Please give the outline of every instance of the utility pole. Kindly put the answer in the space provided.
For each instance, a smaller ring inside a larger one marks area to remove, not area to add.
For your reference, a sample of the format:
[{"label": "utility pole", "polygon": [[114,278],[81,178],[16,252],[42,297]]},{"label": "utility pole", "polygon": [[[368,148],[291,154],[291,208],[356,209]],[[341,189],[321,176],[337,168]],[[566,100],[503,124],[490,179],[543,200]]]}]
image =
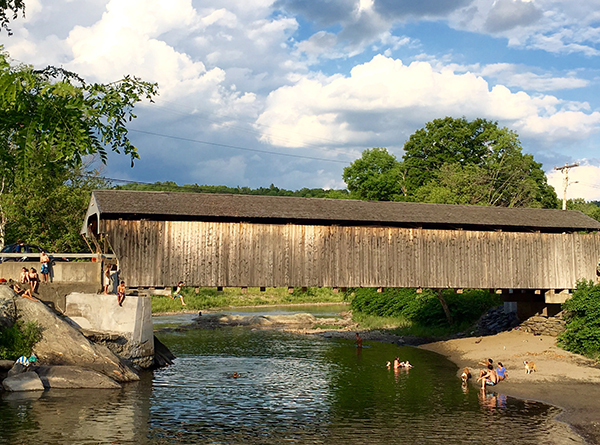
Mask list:
[{"label": "utility pole", "polygon": [[[563,175],[563,183],[564,187],[563,200],[563,204],[562,209],[566,211],[567,199],[567,189],[569,184],[568,177],[568,172],[570,168],[573,168],[579,166],[579,163],[575,163],[570,165],[568,163],[564,165],[566,166],[558,167],[554,167],[555,171],[556,170],[562,171]],[[577,181],[573,182],[576,183]]]}]

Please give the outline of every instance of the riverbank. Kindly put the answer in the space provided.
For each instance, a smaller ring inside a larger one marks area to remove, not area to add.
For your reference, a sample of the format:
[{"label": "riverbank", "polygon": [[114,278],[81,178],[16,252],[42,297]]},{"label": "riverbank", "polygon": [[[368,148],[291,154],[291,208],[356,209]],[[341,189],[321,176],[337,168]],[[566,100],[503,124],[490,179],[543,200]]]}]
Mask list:
[{"label": "riverbank", "polygon": [[[503,394],[519,398],[544,402],[562,408],[563,412],[557,419],[571,425],[573,429],[590,443],[600,444],[600,379],[600,368],[598,364],[581,356],[562,350],[556,346],[556,338],[548,336],[537,336],[518,330],[514,330],[491,336],[463,338],[424,344],[420,348],[439,353],[455,363],[461,371],[465,367],[469,367],[475,376],[480,367],[477,363],[491,357],[496,364],[500,360],[508,370],[508,378],[493,389]],[[537,372],[526,374],[523,363],[524,360],[535,361]],[[476,382],[474,377],[471,382]]]}]

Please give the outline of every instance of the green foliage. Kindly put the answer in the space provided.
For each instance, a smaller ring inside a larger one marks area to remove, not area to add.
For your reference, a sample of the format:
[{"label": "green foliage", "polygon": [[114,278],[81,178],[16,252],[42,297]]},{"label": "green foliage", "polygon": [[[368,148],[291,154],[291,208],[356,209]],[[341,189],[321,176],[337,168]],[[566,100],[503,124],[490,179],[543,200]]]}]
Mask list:
[{"label": "green foliage", "polygon": [[28,65],[13,65],[0,46],[0,245],[6,236],[8,242],[14,242],[18,237],[28,242],[35,242],[50,250],[81,250],[83,246],[78,236],[79,226],[89,198],[89,190],[104,185],[96,179],[89,179],[90,172],[86,170],[86,160],[96,156],[106,162],[108,150],[130,156],[132,162],[139,157],[136,147],[129,142],[126,124],[134,118],[133,105],[144,99],[150,99],[157,93],[157,86],[129,76],[109,84],[88,84],[75,74],[59,68],[49,67],[39,71]]},{"label": "green foliage", "polygon": [[[374,288],[358,288],[349,290],[354,296],[351,303],[353,312],[373,316],[397,318],[403,320],[403,323],[430,329],[437,328],[448,329],[448,323],[442,307],[434,292],[428,289],[419,294],[413,289],[385,289],[380,294]],[[475,289],[465,290],[463,294],[457,294],[450,290],[444,290],[443,295],[449,307],[452,317],[458,324],[452,328],[456,330],[464,330],[474,323],[485,311],[502,303],[497,296],[486,291]]]},{"label": "green foliage", "polygon": [[196,193],[220,193],[229,194],[252,195],[285,196],[312,198],[349,199],[349,194],[347,190],[328,190],[317,188],[313,189],[303,188],[297,191],[282,189],[275,187],[272,183],[269,188],[261,187],[256,189],[252,189],[248,187],[235,187],[189,184],[181,186],[170,180],[165,182],[156,182],[152,184],[144,184],[132,183],[116,187],[114,188],[121,190],[148,191],[172,191]]},{"label": "green foliage", "polygon": [[567,323],[565,332],[559,336],[558,341],[559,346],[569,351],[587,356],[596,359],[600,359],[600,284],[595,285],[590,281],[581,281],[577,283],[577,287],[571,298],[563,304],[563,308],[566,312],[566,317]]},{"label": "green foliage", "polygon": [[343,293],[334,294],[331,288],[308,288],[304,291],[296,287],[291,295],[286,288],[268,288],[262,293],[259,288],[248,288],[247,293],[241,293],[240,288],[224,288],[223,291],[218,291],[214,288],[200,288],[197,294],[194,288],[186,287],[182,292],[186,306],[182,306],[178,298],[173,300],[167,296],[152,296],[152,313],[165,313],[183,311],[193,311],[231,307],[255,306],[312,303],[342,303],[345,297]]},{"label": "green foliage", "polygon": [[345,168],[342,176],[353,196],[359,199],[381,201],[393,201],[400,200],[402,195],[402,173],[400,169],[400,164],[393,155],[389,153],[385,148],[375,148],[365,150],[360,158],[355,161],[349,166]]},{"label": "green foliage", "polygon": [[587,202],[581,198],[576,199],[567,201],[567,210],[577,210],[599,221],[600,221],[600,202]]},{"label": "green foliage", "polygon": [[41,330],[35,322],[29,322],[25,324],[19,321],[11,327],[0,331],[0,359],[15,360],[21,356],[30,356],[34,345],[41,339]]},{"label": "green foliage", "polygon": [[458,119],[447,117],[427,123],[425,127],[414,133],[404,145],[404,155],[401,170],[405,171],[404,183],[408,196],[415,201],[454,204],[472,204],[509,207],[532,207],[557,208],[558,202],[555,191],[548,183],[540,163],[535,162],[530,154],[523,154],[521,145],[516,133],[506,128],[499,128],[497,123],[480,118],[470,122],[464,118]]},{"label": "green foliage", "polygon": [[7,31],[8,35],[12,35],[11,29],[8,27],[9,21],[17,18],[20,11],[25,16],[25,5],[23,0],[0,0],[0,31],[3,29]]}]

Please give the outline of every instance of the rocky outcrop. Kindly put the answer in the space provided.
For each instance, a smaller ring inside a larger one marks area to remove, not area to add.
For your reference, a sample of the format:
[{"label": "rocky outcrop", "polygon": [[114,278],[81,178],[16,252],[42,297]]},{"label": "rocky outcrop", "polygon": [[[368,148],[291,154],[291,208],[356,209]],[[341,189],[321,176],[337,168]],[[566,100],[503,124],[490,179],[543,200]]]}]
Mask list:
[{"label": "rocky outcrop", "polygon": [[563,317],[563,312],[561,312],[556,315],[551,317],[545,316],[539,314],[529,318],[520,324],[520,329],[534,334],[535,335],[547,335],[556,337],[565,331],[566,323]]},{"label": "rocky outcrop", "polygon": [[505,313],[503,305],[495,308],[490,309],[487,313],[483,315],[477,323],[475,328],[474,335],[479,336],[493,335],[508,330],[517,326],[518,324],[516,313],[512,312]]},{"label": "rocky outcrop", "polygon": [[158,368],[165,367],[171,365],[176,357],[161,341],[154,337],[154,344],[155,352],[154,359],[153,368]]},{"label": "rocky outcrop", "polygon": [[38,366],[35,371],[41,380],[45,389],[53,388],[74,389],[84,388],[93,389],[120,389],[121,385],[105,375],[90,369],[74,366]]},{"label": "rocky outcrop", "polygon": [[30,371],[28,372],[24,372],[8,377],[2,381],[2,385],[6,391],[14,392],[23,391],[44,391],[44,386],[40,378],[37,373]]},{"label": "rocky outcrop", "polygon": [[25,322],[35,321],[42,331],[42,339],[34,346],[34,351],[40,362],[49,365],[62,365],[81,366],[95,370],[119,382],[125,382],[139,380],[139,376],[117,356],[104,346],[94,344],[82,335],[80,331],[62,319],[43,303],[22,298],[16,298],[15,303],[20,318]]},{"label": "rocky outcrop", "polygon": [[12,327],[16,318],[16,307],[14,301],[14,292],[9,287],[5,285],[6,286],[0,286],[0,329],[3,329]]}]

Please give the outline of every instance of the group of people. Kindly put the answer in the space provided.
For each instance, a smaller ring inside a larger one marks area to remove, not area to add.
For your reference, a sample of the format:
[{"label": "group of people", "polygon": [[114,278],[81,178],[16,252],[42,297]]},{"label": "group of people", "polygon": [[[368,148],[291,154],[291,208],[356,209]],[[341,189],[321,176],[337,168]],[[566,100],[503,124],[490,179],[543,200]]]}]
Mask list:
[{"label": "group of people", "polygon": [[386,364],[387,368],[390,369],[393,367],[393,369],[397,370],[398,369],[409,369],[413,367],[408,360],[406,361],[400,361],[399,357],[395,357],[393,364],[389,360]]},{"label": "group of people", "polygon": [[42,251],[40,255],[40,273],[42,276],[41,281],[38,274],[36,269],[32,267],[28,270],[26,267],[22,267],[19,278],[19,283],[22,285],[27,285],[30,287],[29,292],[32,294],[38,292],[40,281],[45,283],[49,282],[49,269],[50,257],[46,252]]},{"label": "group of people", "polygon": [[479,362],[479,364],[485,366],[485,369],[480,370],[479,375],[477,382],[481,382],[481,387],[483,390],[487,386],[494,386],[503,380],[507,379],[507,371],[502,362],[498,362],[496,370],[494,368],[493,361],[490,357],[486,362]]},{"label": "group of people", "polygon": [[[103,275],[103,286],[104,294],[109,295],[109,288],[115,279],[118,283],[119,270],[118,267],[108,264],[105,268]],[[117,297],[117,303],[121,307],[125,298],[125,292],[126,288],[124,280],[121,280],[116,289]]]}]

